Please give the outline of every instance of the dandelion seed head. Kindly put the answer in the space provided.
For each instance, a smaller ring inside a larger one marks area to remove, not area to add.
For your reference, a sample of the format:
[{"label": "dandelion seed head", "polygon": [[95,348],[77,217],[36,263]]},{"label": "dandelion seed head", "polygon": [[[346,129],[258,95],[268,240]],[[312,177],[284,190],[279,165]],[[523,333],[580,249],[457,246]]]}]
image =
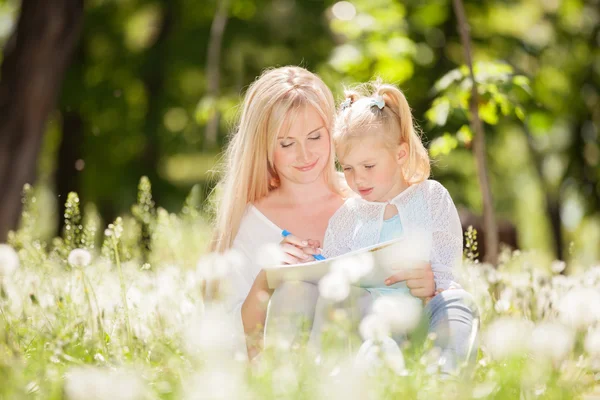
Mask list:
[{"label": "dandelion seed head", "polygon": [[216,253],[211,253],[203,256],[199,261],[196,269],[199,279],[210,281],[215,280],[220,280],[226,277],[231,268],[229,261],[225,255]]},{"label": "dandelion seed head", "polygon": [[336,302],[340,302],[348,297],[350,290],[350,284],[345,274],[338,272],[330,272],[320,280],[318,286],[320,294],[325,298]]},{"label": "dandelion seed head", "polygon": [[233,351],[235,327],[233,321],[230,316],[218,307],[214,307],[205,309],[204,314],[190,322],[185,333],[185,342],[189,353],[193,355],[198,355],[202,357],[213,356],[217,358],[224,356],[229,358],[233,355]]},{"label": "dandelion seed head", "polygon": [[533,354],[541,358],[550,359],[557,363],[565,359],[572,350],[574,343],[574,334],[572,330],[559,323],[553,322],[543,322],[535,327],[532,333],[531,348]]},{"label": "dandelion seed head", "polygon": [[285,256],[285,254],[279,245],[274,243],[270,243],[260,247],[257,253],[261,255],[260,263],[262,267],[267,267],[274,266],[282,264]]},{"label": "dandelion seed head", "polygon": [[554,261],[553,261],[551,265],[551,269],[553,273],[558,274],[564,271],[566,267],[566,263],[564,261],[556,260]]},{"label": "dandelion seed head", "polygon": [[384,318],[377,314],[369,314],[362,320],[359,327],[359,331],[364,340],[382,341],[385,338],[390,337],[391,333],[391,328],[388,320]]},{"label": "dandelion seed head", "polygon": [[500,360],[524,353],[529,350],[531,339],[531,335],[532,327],[530,322],[522,319],[506,317],[502,317],[492,322],[484,334],[483,341],[487,350],[494,360]]},{"label": "dandelion seed head", "polygon": [[421,317],[422,307],[421,302],[416,298],[406,295],[401,295],[397,296],[382,296],[376,299],[373,305],[373,313],[379,315],[382,319],[386,319],[393,332],[402,333],[408,333],[415,329],[419,322]]},{"label": "dandelion seed head", "polygon": [[350,257],[343,258],[334,262],[331,267],[331,271],[345,275],[350,283],[355,283],[362,277],[370,273],[373,268],[374,262],[373,257],[371,253],[361,253],[361,254]]},{"label": "dandelion seed head", "polygon": [[600,359],[600,326],[590,330],[586,335],[584,345],[586,352],[592,356]]},{"label": "dandelion seed head", "polygon": [[78,268],[82,268],[86,267],[90,264],[92,257],[88,250],[79,248],[78,248],[71,251],[68,256],[68,263],[73,267]]},{"label": "dandelion seed head", "polygon": [[582,330],[600,321],[600,307],[597,306],[600,304],[600,291],[594,288],[578,288],[578,289],[570,291],[563,296],[558,305],[558,309],[561,322],[578,330]]},{"label": "dandelion seed head", "polygon": [[0,277],[5,276],[12,276],[17,269],[18,269],[20,264],[19,259],[17,252],[13,248],[13,247],[7,244],[0,244]]},{"label": "dandelion seed head", "polygon": [[105,399],[124,400],[131,400],[143,398],[147,394],[147,390],[143,382],[137,374],[129,371],[113,371],[105,369],[92,367],[80,367],[74,368],[67,372],[65,379],[65,385],[64,389],[67,399],[72,400],[101,400]]}]

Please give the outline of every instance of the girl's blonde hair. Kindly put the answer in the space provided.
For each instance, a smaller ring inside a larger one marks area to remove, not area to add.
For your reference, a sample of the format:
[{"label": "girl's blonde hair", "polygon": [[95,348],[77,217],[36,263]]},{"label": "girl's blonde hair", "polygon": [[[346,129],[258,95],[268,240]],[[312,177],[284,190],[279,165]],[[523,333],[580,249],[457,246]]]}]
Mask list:
[{"label": "girl's blonde hair", "polygon": [[430,160],[417,129],[414,125],[410,107],[402,91],[396,86],[375,81],[362,85],[355,89],[345,91],[345,100],[341,105],[334,124],[333,138],[338,157],[342,156],[347,152],[349,142],[370,135],[380,137],[390,149],[396,149],[399,144],[406,143],[408,147],[408,162],[403,165],[403,177],[410,184],[420,183],[430,177]]},{"label": "girl's blonde hair", "polygon": [[[216,188],[216,216],[214,237],[210,247],[211,251],[222,252],[230,248],[239,229],[241,221],[248,204],[256,202],[266,196],[275,188],[278,177],[273,164],[273,155],[278,135],[290,125],[289,119],[305,107],[313,107],[323,119],[326,129],[331,130],[335,113],[335,104],[331,91],[319,77],[303,68],[292,66],[287,66],[265,71],[249,88],[245,96],[239,123],[226,150],[223,174]],[[331,141],[330,156],[323,173],[325,181],[334,192],[340,193],[338,176],[336,175],[334,146]]]}]

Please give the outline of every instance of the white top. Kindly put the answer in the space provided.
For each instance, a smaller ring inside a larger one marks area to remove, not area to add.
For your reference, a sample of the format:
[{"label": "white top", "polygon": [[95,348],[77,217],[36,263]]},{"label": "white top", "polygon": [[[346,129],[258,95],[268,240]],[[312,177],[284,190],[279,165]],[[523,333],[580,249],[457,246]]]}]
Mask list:
[{"label": "white top", "polygon": [[282,239],[282,230],[271,221],[253,205],[249,205],[241,221],[238,232],[233,242],[232,249],[239,251],[244,256],[245,262],[241,268],[236,268],[231,271],[226,281],[229,285],[227,304],[228,309],[232,312],[236,333],[236,339],[235,350],[242,354],[247,354],[241,312],[241,308],[257,276],[262,268],[258,262],[261,258],[260,252],[262,247],[268,244],[279,243]]},{"label": "white top", "polygon": [[[389,202],[397,208],[403,230],[401,237],[405,237],[415,245],[410,250],[420,252],[415,256],[430,260],[437,288],[446,289],[451,286],[459,286],[453,283],[452,268],[462,262],[462,229],[457,210],[447,190],[438,181],[428,180],[409,187]],[[323,256],[332,257],[379,243],[380,235],[383,224],[385,208],[388,203],[377,202],[369,202],[360,198],[349,198],[330,219],[323,246]]]}]

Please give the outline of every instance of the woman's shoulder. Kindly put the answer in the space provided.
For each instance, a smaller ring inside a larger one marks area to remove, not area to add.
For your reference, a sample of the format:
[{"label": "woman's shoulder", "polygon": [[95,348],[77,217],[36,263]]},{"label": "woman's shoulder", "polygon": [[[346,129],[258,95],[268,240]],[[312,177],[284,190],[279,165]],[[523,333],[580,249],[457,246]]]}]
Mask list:
[{"label": "woman's shoulder", "polygon": [[266,235],[273,236],[281,233],[277,226],[271,221],[253,204],[248,204],[241,219],[237,237],[245,237],[249,238],[256,237],[260,237]]}]

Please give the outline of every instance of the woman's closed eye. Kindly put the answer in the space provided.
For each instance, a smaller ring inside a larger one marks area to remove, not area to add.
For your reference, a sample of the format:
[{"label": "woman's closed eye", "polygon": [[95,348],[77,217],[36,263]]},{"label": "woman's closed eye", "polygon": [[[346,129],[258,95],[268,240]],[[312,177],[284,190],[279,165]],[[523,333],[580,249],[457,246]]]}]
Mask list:
[{"label": "woman's closed eye", "polygon": [[309,137],[309,140],[319,140],[321,138],[321,134],[319,134]]},{"label": "woman's closed eye", "polygon": [[283,148],[287,148],[293,145],[295,143],[293,142],[280,142],[280,146]]}]

